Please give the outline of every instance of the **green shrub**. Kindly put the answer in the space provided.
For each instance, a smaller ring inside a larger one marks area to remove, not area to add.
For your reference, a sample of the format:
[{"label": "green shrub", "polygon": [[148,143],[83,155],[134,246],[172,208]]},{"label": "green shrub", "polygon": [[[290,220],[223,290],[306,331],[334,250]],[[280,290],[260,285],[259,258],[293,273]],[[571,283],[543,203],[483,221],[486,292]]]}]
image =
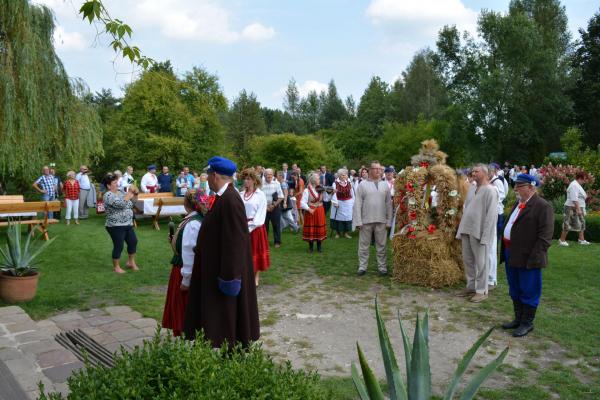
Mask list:
[{"label": "green shrub", "polygon": [[[585,239],[591,242],[595,242],[596,243],[600,242],[600,215],[589,215],[589,214],[585,217],[586,223]],[[555,214],[555,219],[554,238],[558,238],[561,234],[563,221],[563,214]],[[571,232],[567,237],[567,239],[575,240],[578,234]]]},{"label": "green shrub", "polygon": [[[69,378],[68,382],[70,391],[69,399],[182,399],[325,399],[327,394],[323,393],[319,385],[320,378],[317,374],[293,370],[289,363],[279,367],[259,346],[254,346],[247,351],[237,348],[231,351],[225,349],[213,350],[209,344],[201,338],[192,343],[170,337],[162,338],[157,334],[154,339],[137,348],[131,353],[123,351],[116,358],[114,368],[97,367],[89,365]],[[62,399],[61,394],[53,393],[48,395],[42,394],[39,400],[55,400]]]}]

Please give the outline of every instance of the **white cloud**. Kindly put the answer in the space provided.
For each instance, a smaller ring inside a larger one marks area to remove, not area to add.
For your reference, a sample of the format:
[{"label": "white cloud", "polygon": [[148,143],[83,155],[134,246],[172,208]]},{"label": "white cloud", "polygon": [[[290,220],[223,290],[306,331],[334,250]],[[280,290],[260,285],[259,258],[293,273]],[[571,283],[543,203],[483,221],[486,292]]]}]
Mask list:
[{"label": "white cloud", "polygon": [[68,32],[61,26],[57,26],[54,31],[53,38],[55,46],[59,49],[70,50],[83,50],[87,48],[89,43],[80,32]]},{"label": "white cloud", "polygon": [[230,43],[242,41],[262,41],[270,39],[274,36],[275,30],[260,23],[256,22],[248,25],[240,31],[233,28],[230,22],[230,13],[224,8],[208,0],[197,1],[185,0],[145,0],[136,2],[130,6],[135,8],[135,12],[129,14],[133,24],[147,28],[157,28],[167,37],[172,39],[222,43]]},{"label": "white cloud", "polygon": [[[323,91],[327,91],[328,87],[328,83],[324,83],[314,80],[308,80],[298,85],[298,89],[301,96],[306,97],[311,91],[315,91],[318,95]],[[284,91],[285,94],[285,88]]]}]

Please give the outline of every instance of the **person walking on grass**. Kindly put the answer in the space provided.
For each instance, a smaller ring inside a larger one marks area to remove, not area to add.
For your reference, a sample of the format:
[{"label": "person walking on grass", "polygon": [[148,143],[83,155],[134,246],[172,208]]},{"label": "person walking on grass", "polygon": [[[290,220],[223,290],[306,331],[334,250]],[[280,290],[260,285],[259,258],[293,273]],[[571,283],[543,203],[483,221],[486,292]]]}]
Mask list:
[{"label": "person walking on grass", "polygon": [[513,321],[502,325],[502,329],[514,329],[513,336],[518,337],[527,335],[533,328],[533,323],[540,300],[542,287],[542,269],[546,267],[548,263],[547,251],[551,244],[554,227],[554,217],[553,208],[548,202],[537,195],[537,189],[540,185],[539,180],[534,176],[527,174],[521,174],[516,177],[514,189],[517,193],[518,199],[510,212],[510,216],[503,230],[503,238],[501,252],[501,262],[505,263],[507,279],[515,317]]},{"label": "person walking on grass", "polygon": [[488,279],[490,266],[489,261],[489,249],[496,239],[496,227],[498,215],[498,191],[489,183],[488,168],[483,164],[476,164],[472,170],[472,178],[475,184],[470,187],[464,205],[463,214],[458,229],[456,238],[462,240],[462,253],[467,283],[467,287],[458,294],[462,297],[468,297],[471,302],[480,303],[488,298]]},{"label": "person walking on grass", "polygon": [[135,261],[136,250],[138,241],[133,226],[133,208],[136,201],[138,193],[134,186],[130,186],[127,193],[120,192],[118,186],[118,177],[110,172],[104,177],[103,182],[107,190],[103,198],[105,206],[106,221],[105,226],[113,242],[113,249],[112,253],[113,269],[115,273],[121,274],[126,272],[120,266],[120,259],[124,244],[127,243],[128,260],[125,266],[134,271],[140,270]]},{"label": "person walking on grass", "polygon": [[585,173],[582,171],[577,171],[575,178],[569,185],[567,189],[567,197],[564,204],[563,223],[562,233],[557,243],[561,246],[568,247],[569,245],[566,239],[568,232],[573,231],[578,232],[578,243],[581,245],[587,245],[591,244],[584,238],[585,227],[586,201],[587,195],[582,186],[585,181]]},{"label": "person walking on grass", "polygon": [[75,171],[67,171],[67,179],[64,185],[65,200],[66,206],[66,213],[65,218],[67,226],[70,224],[71,216],[73,217],[75,224],[79,225],[78,215],[79,217],[79,194],[80,190],[79,183],[75,178]]},{"label": "person walking on grass", "polygon": [[361,182],[356,190],[353,212],[353,224],[359,231],[359,242],[358,251],[359,265],[357,274],[361,276],[365,274],[367,270],[371,240],[374,234],[379,276],[387,276],[387,228],[391,228],[392,212],[392,200],[388,184],[381,179],[383,169],[379,161],[373,161],[368,171],[368,179]]}]

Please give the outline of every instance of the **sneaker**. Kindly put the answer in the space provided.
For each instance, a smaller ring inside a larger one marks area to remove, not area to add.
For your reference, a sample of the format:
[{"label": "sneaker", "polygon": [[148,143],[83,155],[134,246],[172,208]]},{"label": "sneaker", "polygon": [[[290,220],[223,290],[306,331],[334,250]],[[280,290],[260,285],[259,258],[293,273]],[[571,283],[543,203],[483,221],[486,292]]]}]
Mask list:
[{"label": "sneaker", "polygon": [[457,296],[462,297],[469,297],[475,294],[475,291],[470,289],[464,289],[458,293]]},{"label": "sneaker", "polygon": [[352,239],[352,236],[350,234],[346,233],[345,233],[344,237],[348,239]]},{"label": "sneaker", "polygon": [[339,239],[340,237],[339,233],[338,235],[337,233],[335,236],[336,239]]},{"label": "sneaker", "polygon": [[360,268],[357,272],[358,277],[359,276],[362,276],[366,274],[366,270],[361,270]]},{"label": "sneaker", "polygon": [[568,242],[564,241],[563,241],[559,239],[558,241],[558,245],[560,246],[567,247],[569,246]]},{"label": "sneaker", "polygon": [[478,303],[482,302],[488,298],[488,295],[486,294],[477,293],[472,297],[470,298],[470,302]]},{"label": "sneaker", "polygon": [[590,245],[591,243],[586,240],[580,240],[577,242],[581,245]]},{"label": "sneaker", "polygon": [[379,269],[378,274],[380,277],[384,277],[388,275],[388,271],[386,270],[380,270]]}]

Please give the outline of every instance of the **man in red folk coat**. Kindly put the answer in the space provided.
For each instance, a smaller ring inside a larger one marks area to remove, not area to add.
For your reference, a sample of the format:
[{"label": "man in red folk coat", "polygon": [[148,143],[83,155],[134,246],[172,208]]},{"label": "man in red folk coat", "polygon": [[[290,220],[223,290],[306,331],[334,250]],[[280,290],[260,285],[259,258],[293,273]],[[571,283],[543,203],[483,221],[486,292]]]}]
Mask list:
[{"label": "man in red folk coat", "polygon": [[253,274],[252,255],[245,210],[241,198],[233,186],[231,179],[236,170],[236,163],[221,157],[214,157],[209,160],[208,175],[209,188],[216,193],[216,200],[206,215],[199,233],[195,253],[195,257],[184,324],[184,331],[187,339],[194,340],[198,331],[203,330],[205,337],[211,342],[213,347],[220,347],[225,341],[231,346],[239,341],[246,348],[250,342],[258,340],[260,335],[256,290]]}]

